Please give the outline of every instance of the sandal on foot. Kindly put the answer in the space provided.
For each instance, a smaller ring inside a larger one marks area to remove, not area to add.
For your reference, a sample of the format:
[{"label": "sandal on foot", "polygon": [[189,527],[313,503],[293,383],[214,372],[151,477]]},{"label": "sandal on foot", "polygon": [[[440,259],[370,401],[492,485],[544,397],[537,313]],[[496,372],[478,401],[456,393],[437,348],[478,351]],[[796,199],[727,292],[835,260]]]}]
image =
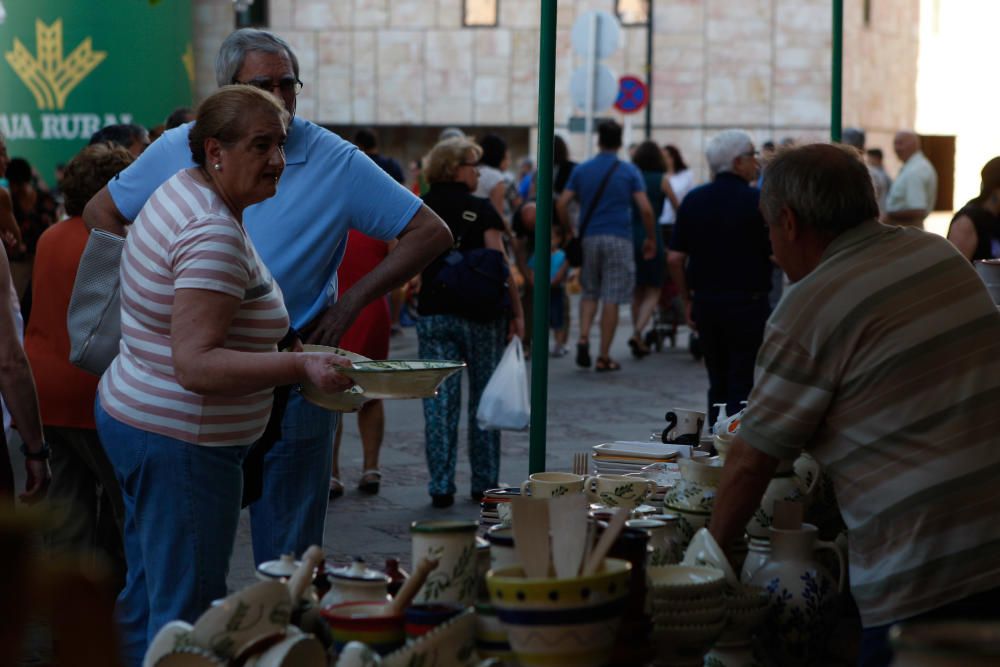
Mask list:
[{"label": "sandal on foot", "polygon": [[576,359],[576,364],[582,368],[590,368],[592,361],[589,352],[589,342],[581,342],[577,344]]},{"label": "sandal on foot", "polygon": [[364,471],[359,482],[358,488],[361,492],[369,494],[377,494],[380,488],[381,472],[376,469],[370,469]]},{"label": "sandal on foot", "polygon": [[600,372],[618,371],[622,368],[617,362],[607,357],[598,357],[595,366],[595,371]]},{"label": "sandal on foot", "polygon": [[650,349],[639,337],[635,336],[628,339],[628,344],[632,354],[635,358],[640,359],[650,354]]},{"label": "sandal on foot", "polygon": [[344,494],[344,487],[340,480],[336,477],[331,476],[329,486],[329,499],[332,500],[339,498]]}]

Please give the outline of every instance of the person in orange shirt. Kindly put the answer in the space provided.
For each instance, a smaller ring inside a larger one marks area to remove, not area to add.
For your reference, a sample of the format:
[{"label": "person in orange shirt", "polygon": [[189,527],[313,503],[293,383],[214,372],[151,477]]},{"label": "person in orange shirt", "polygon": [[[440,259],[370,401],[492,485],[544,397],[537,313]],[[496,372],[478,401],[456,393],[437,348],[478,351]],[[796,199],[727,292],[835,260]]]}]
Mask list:
[{"label": "person in orange shirt", "polygon": [[125,568],[121,537],[122,498],[114,472],[98,438],[94,416],[95,397],[99,378],[73,366],[69,361],[70,344],[67,328],[67,311],[79,263],[90,233],[80,216],[88,200],[134,159],[125,148],[103,143],[86,147],[67,164],[60,186],[64,194],[67,214],[71,217],[52,226],[41,235],[36,250],[32,291],[33,306],[25,335],[25,349],[36,381],[45,438],[51,448],[52,483],[47,497],[64,511],[63,518],[46,536],[46,543],[53,552],[80,552],[100,554],[110,562],[117,585],[123,585]]}]

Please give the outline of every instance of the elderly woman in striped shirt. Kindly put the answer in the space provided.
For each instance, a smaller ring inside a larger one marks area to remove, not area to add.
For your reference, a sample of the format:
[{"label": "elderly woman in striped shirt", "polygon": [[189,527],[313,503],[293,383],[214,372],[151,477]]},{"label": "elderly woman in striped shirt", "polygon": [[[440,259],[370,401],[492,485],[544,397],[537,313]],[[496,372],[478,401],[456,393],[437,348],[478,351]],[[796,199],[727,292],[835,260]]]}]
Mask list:
[{"label": "elderly woman in striped shirt", "polygon": [[250,86],[225,86],[202,103],[188,141],[196,167],[178,172],[154,193],[131,228],[121,257],[121,351],[100,381],[96,415],[99,433],[122,488],[125,509],[124,538],[128,575],[117,604],[127,664],[140,664],[148,642],[165,622],[175,619],[192,621],[226,590],[226,576],[238,522],[242,482],[241,462],[250,444],[263,433],[272,406],[272,387],[309,380],[326,390],[345,390],[351,383],[336,371],[346,360],[331,354],[278,353],[276,345],[288,331],[289,321],[278,286],[260,260],[242,225],[243,209],[274,195],[285,164],[283,149],[289,117],[279,100]]}]

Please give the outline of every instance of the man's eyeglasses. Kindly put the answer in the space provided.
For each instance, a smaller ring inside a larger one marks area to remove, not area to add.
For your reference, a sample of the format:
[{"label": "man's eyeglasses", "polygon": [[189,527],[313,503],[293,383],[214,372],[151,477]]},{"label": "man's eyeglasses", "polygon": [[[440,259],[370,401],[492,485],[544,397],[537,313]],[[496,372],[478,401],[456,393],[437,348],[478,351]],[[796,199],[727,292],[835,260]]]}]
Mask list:
[{"label": "man's eyeglasses", "polygon": [[460,162],[458,166],[466,166],[471,167],[477,169],[479,168],[479,163],[477,162]]},{"label": "man's eyeglasses", "polygon": [[288,77],[276,82],[266,78],[256,79],[252,79],[248,81],[239,81],[234,78],[232,82],[234,84],[247,85],[264,90],[268,92],[272,92],[276,89],[283,94],[291,93],[298,95],[303,87],[303,83],[296,78]]},{"label": "man's eyeglasses", "polygon": [[756,150],[753,150],[740,154],[740,157],[746,157],[757,158],[760,156],[760,152]]}]

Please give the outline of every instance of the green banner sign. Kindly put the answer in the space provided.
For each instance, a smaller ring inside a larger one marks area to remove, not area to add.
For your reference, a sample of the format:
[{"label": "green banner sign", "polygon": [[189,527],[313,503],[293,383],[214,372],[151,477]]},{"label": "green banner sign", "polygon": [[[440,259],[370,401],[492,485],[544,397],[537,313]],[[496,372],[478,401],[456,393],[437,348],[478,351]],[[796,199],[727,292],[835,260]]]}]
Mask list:
[{"label": "green banner sign", "polygon": [[6,137],[10,156],[26,158],[51,185],[56,164],[68,161],[98,129],[110,124],[135,122],[148,128],[160,124],[175,107],[191,105],[194,76],[191,0],[102,0],[98,2],[75,0],[3,0],[6,17],[0,28],[0,130]]}]

